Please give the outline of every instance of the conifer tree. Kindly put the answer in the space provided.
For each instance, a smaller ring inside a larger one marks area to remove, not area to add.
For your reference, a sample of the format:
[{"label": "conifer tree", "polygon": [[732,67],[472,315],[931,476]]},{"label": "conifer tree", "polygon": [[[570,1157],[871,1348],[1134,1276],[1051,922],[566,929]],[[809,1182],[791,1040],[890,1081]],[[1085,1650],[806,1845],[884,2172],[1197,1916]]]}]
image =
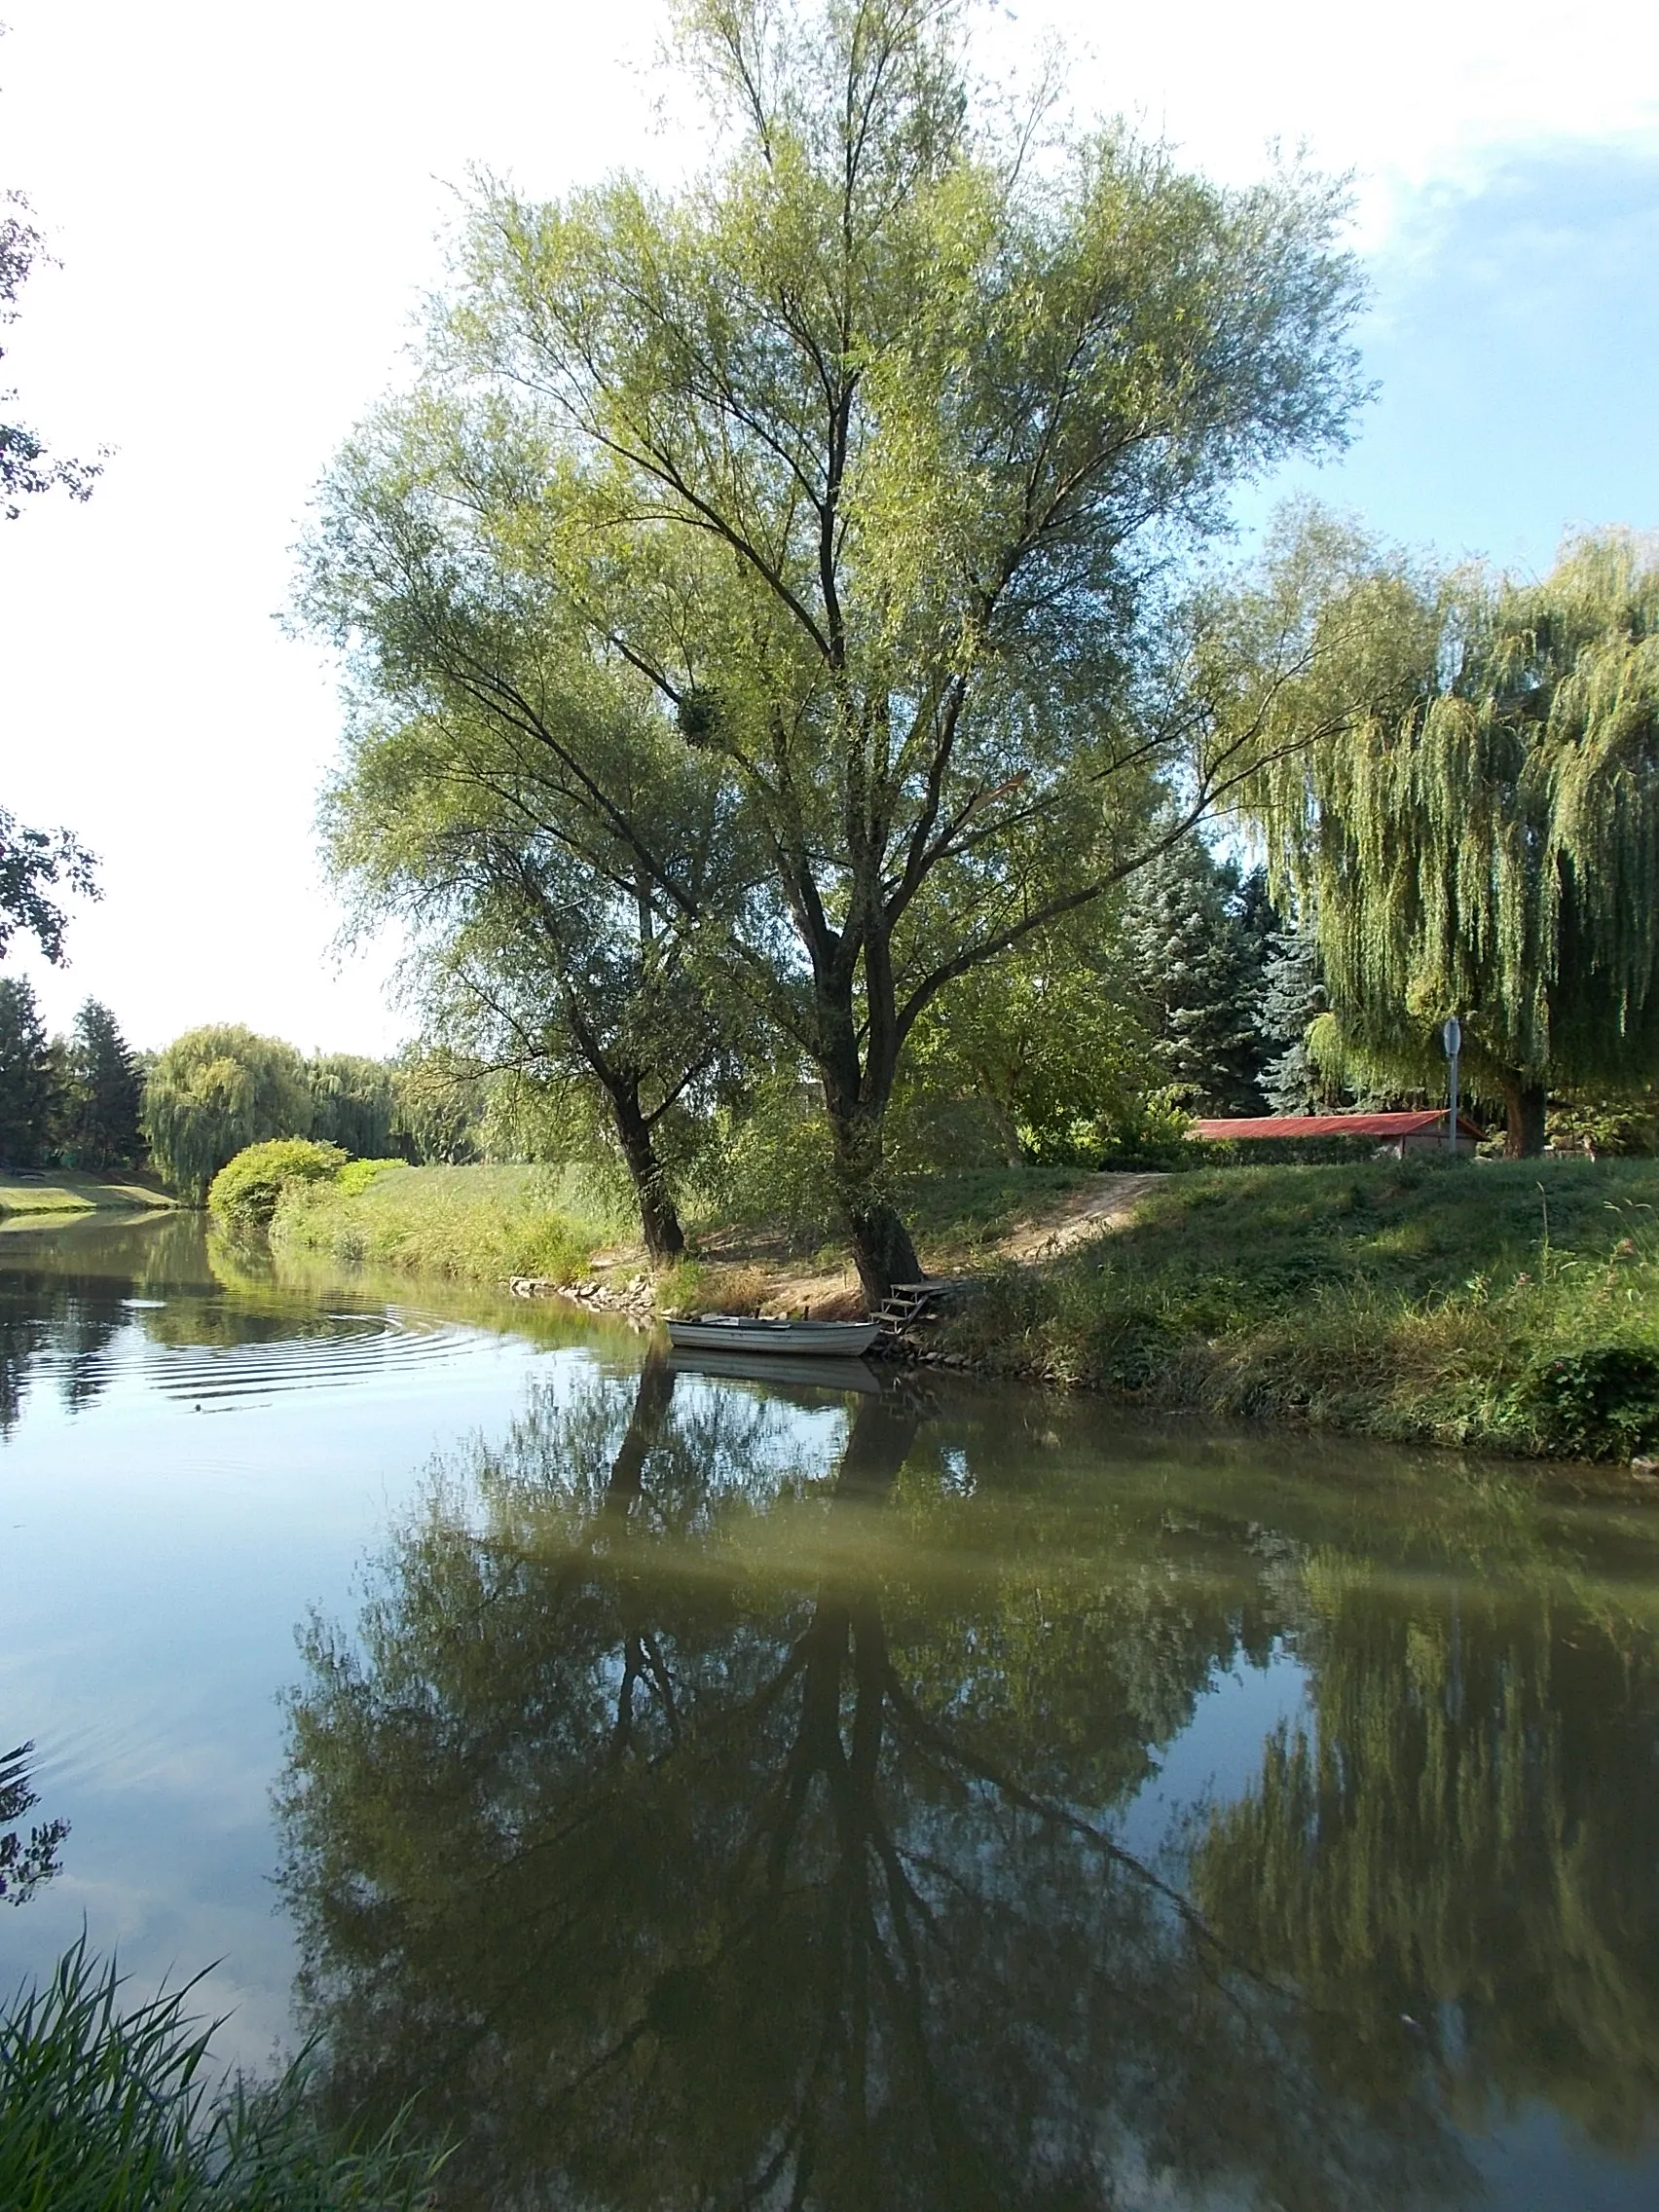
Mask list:
[{"label": "conifer tree", "polygon": [[1314,1022],[1328,1010],[1317,941],[1312,932],[1292,923],[1271,933],[1264,968],[1260,1021],[1264,1044],[1272,1053],[1262,1070],[1261,1088],[1273,1114],[1296,1116],[1334,1110],[1336,1088],[1309,1052],[1309,1034]]},{"label": "conifer tree", "polygon": [[31,984],[21,977],[0,977],[0,1163],[12,1168],[37,1166],[50,1153],[59,1099],[59,1080],[57,1063],[39,1014]]},{"label": "conifer tree", "polygon": [[1218,862],[1203,841],[1192,836],[1174,844],[1138,878],[1131,898],[1127,933],[1133,969],[1169,1081],[1191,1110],[1221,1115],[1251,1115],[1263,1111],[1259,1078],[1264,1055],[1259,1020],[1264,965],[1272,913],[1260,875],[1241,881],[1235,866]]},{"label": "conifer tree", "polygon": [[144,1146],[139,1122],[143,1084],[135,1057],[127,1044],[109,1009],[90,998],[79,1011],[66,1052],[65,1093],[61,1134],[65,1153],[74,1166],[102,1170],[135,1165],[143,1156]]}]

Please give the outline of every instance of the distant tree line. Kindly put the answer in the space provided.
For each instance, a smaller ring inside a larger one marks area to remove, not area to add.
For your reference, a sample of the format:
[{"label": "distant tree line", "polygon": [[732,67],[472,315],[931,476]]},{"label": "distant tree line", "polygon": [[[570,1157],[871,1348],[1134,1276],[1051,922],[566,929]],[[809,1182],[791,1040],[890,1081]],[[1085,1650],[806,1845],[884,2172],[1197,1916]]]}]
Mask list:
[{"label": "distant tree line", "polygon": [[416,1051],[392,1062],[346,1052],[303,1055],[291,1046],[240,1025],[211,1025],[188,1031],[157,1054],[134,1052],[108,1008],[89,998],[66,1037],[50,1037],[27,978],[0,975],[0,1168],[31,1170],[58,1167],[103,1173],[151,1169],[189,1203],[200,1203],[216,1170],[247,1145],[279,1136],[313,1136],[353,1157],[461,1161],[481,1158],[488,1142],[486,1088],[473,1072],[441,1055]]}]

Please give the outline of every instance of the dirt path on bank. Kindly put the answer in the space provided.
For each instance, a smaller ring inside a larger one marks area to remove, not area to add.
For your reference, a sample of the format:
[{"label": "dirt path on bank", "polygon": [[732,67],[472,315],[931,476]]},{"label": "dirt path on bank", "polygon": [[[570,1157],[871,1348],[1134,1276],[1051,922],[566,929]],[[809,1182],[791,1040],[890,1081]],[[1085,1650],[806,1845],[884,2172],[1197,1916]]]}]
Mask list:
[{"label": "dirt path on bank", "polygon": [[1014,1227],[994,1247],[997,1258],[1028,1264],[1053,1259],[1095,1236],[1127,1226],[1140,1200],[1166,1178],[1160,1172],[1097,1173],[1060,1201]]},{"label": "dirt path on bank", "polygon": [[[1141,1199],[1165,1178],[1156,1171],[1092,1174],[1069,1194],[1017,1219],[1000,1237],[982,1247],[970,1264],[970,1272],[1006,1262],[1041,1266],[1096,1237],[1126,1227]],[[764,1276],[764,1293],[753,1309],[763,1313],[799,1315],[806,1309],[821,1319],[861,1317],[865,1309],[851,1261],[833,1271],[795,1269],[785,1263],[759,1264],[757,1272]],[[956,1271],[947,1263],[929,1270],[945,1275]]]}]

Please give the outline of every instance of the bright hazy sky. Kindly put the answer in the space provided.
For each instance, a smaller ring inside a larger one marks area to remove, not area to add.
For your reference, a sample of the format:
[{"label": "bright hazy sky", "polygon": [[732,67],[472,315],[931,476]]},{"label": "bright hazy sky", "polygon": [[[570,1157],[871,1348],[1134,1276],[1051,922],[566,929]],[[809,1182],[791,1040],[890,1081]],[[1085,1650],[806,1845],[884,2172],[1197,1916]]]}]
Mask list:
[{"label": "bright hazy sky", "polygon": [[[102,858],[103,903],[77,915],[61,976],[21,956],[56,1027],[88,993],[108,1001],[133,1042],[151,1047],[203,1019],[241,1019],[309,1048],[391,1050],[405,1026],[384,994],[387,950],[332,959],[338,915],[316,873],[311,822],[339,728],[331,669],[276,625],[310,488],[357,414],[396,379],[457,182],[478,162],[548,194],[620,165],[674,174],[689,147],[657,118],[663,9],[647,0],[481,0],[443,9],[424,0],[0,0],[0,185],[26,191],[62,265],[30,282],[2,375],[22,393],[15,413],[71,455],[115,449],[91,503],[42,498],[0,532],[0,801],[31,824],[70,824]],[[1076,108],[1128,111],[1219,177],[1249,178],[1275,137],[1356,178],[1356,235],[1375,284],[1363,344],[1382,392],[1345,461],[1295,478],[1406,541],[1537,569],[1573,523],[1659,524],[1659,7],[1619,0],[1577,14],[1538,0],[1400,0],[1388,11],[1335,8],[1324,0],[1196,0],[1156,11],[1047,0],[982,19],[985,63],[1000,68],[1057,28],[1073,48]],[[1240,515],[1256,522],[1288,480],[1246,495]]]}]

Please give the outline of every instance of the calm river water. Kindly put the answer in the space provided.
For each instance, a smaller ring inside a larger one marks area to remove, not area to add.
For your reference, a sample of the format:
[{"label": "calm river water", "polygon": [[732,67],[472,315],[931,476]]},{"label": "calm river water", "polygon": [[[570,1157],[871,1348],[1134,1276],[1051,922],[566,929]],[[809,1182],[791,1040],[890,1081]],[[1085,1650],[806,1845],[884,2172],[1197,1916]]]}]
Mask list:
[{"label": "calm river water", "polygon": [[0,1235],[0,1750],[32,1739],[33,1824],[67,1821],[56,1870],[0,1918],[0,1980],[38,1973],[84,1926],[143,1986],[202,1970],[225,2052],[253,2064],[318,2033],[341,2106],[418,2109],[457,2143],[445,2202],[469,2206],[938,2208],[1650,2207],[1659,2202],[1659,1505],[1605,1481],[1275,1436],[1155,1430],[1100,1407],[913,1379],[875,1389],[677,1372],[641,1341],[519,1305],[377,1282],[276,1277],[177,1220]]}]

